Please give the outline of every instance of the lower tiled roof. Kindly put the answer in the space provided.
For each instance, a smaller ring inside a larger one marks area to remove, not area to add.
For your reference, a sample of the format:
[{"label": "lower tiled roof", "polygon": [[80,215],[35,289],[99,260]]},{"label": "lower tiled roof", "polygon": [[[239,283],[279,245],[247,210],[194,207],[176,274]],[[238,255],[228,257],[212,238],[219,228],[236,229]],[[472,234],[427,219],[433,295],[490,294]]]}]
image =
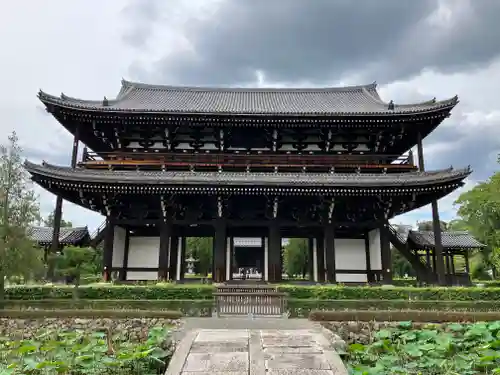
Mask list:
[{"label": "lower tiled roof", "polygon": [[[442,231],[442,242],[443,248],[452,249],[469,249],[486,247],[485,245],[476,240],[468,231]],[[431,248],[435,247],[434,232],[430,231],[415,231],[411,230],[408,235],[408,237],[416,246],[423,248]]]},{"label": "lower tiled roof", "polygon": [[[74,228],[62,227],[59,234],[59,243],[65,245],[69,245],[78,243],[84,239],[86,236],[90,237],[89,232],[87,227],[78,227]],[[28,229],[28,236],[35,242],[39,244],[50,244],[52,241],[53,231],[53,227],[47,227],[33,226]]]},{"label": "lower tiled roof", "polygon": [[364,173],[360,174],[352,173],[257,173],[235,172],[200,172],[178,171],[116,171],[63,167],[46,164],[39,165],[27,161],[24,166],[33,175],[38,175],[53,179],[75,182],[104,183],[144,185],[212,185],[267,186],[291,185],[295,186],[330,187],[347,187],[366,186],[387,187],[422,186],[465,179],[471,172],[470,168],[459,169],[455,170],[451,168],[447,169],[434,171],[381,174]]}]

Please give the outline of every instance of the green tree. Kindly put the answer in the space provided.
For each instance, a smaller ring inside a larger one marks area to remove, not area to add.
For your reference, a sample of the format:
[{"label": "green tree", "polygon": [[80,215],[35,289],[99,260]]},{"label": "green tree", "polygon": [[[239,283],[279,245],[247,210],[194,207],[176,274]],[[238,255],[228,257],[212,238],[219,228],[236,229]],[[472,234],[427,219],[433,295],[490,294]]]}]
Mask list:
[{"label": "green tree", "polygon": [[307,268],[309,255],[308,246],[308,240],[301,238],[290,238],[287,244],[284,248],[283,261],[284,265],[284,269],[289,278],[291,278],[300,273],[303,277],[307,272]]},{"label": "green tree", "polygon": [[[49,227],[54,227],[54,212],[51,212],[43,221],[44,226]],[[73,226],[72,222],[61,219],[61,227],[73,227]]]},{"label": "green tree", "polygon": [[191,237],[186,239],[187,254],[188,258],[189,256],[197,261],[196,265],[200,274],[207,276],[209,271],[212,266],[213,242],[212,237]]},{"label": "green tree", "polygon": [[499,265],[499,256],[497,255],[500,251],[500,172],[496,172],[487,180],[479,184],[472,189],[460,195],[455,203],[459,205],[458,214],[460,218],[473,235],[487,247],[481,251],[485,265],[491,268],[496,276]]},{"label": "green tree", "polygon": [[4,299],[5,280],[13,276],[23,275],[30,278],[38,267],[42,267],[42,252],[35,249],[33,243],[27,238],[27,229],[40,218],[38,203],[28,174],[24,168],[21,157],[22,150],[18,143],[18,138],[14,132],[8,138],[8,144],[0,146],[0,300]]},{"label": "green tree", "polygon": [[53,255],[55,258],[55,271],[56,275],[66,277],[67,281],[71,281],[75,285],[74,297],[78,299],[78,288],[80,284],[81,276],[85,274],[90,274],[94,272],[94,267],[93,263],[95,258],[96,251],[89,247],[83,247],[67,246],[69,247],[64,247],[61,253]]},{"label": "green tree", "polygon": [[[433,231],[433,221],[424,221],[420,222],[417,222],[417,227],[419,231]],[[445,231],[448,229],[448,225],[446,222],[442,221],[440,221],[440,223],[441,231]]]}]

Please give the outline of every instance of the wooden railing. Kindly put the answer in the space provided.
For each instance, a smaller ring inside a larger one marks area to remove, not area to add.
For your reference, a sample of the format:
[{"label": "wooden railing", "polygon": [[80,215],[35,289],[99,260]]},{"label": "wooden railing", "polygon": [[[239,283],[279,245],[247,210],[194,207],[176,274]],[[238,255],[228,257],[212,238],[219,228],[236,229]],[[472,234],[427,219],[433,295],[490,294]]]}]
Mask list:
[{"label": "wooden railing", "polygon": [[214,293],[217,316],[233,315],[275,316],[273,317],[283,316],[286,311],[286,293],[263,290],[264,291],[248,292],[218,292]]},{"label": "wooden railing", "polygon": [[410,169],[414,167],[412,162],[408,156],[374,154],[360,155],[321,155],[271,154],[243,154],[185,153],[130,153],[123,152],[94,154],[87,151],[80,165],[91,168],[100,168],[112,166],[121,166],[176,167],[190,166],[195,167],[276,167],[309,167],[354,166],[381,168],[381,167]]}]

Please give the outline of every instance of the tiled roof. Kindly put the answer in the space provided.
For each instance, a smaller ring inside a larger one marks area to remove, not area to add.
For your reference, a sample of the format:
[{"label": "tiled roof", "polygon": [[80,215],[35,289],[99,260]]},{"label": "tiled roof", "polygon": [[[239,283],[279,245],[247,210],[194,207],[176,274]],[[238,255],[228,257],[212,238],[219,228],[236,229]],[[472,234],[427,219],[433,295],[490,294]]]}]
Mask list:
[{"label": "tiled roof", "polygon": [[116,171],[63,167],[46,164],[39,165],[26,161],[24,166],[33,175],[38,175],[53,179],[78,182],[107,183],[141,185],[203,185],[270,186],[290,185],[304,187],[350,187],[363,186],[390,187],[421,186],[464,180],[471,172],[470,168],[460,169],[455,170],[450,168],[436,171],[397,173],[386,174],[326,173],[257,173],[235,172],[199,172],[177,171]]},{"label": "tiled roof", "polygon": [[[468,231],[442,231],[442,242],[443,248],[452,249],[466,249],[481,248],[486,246],[477,241]],[[434,239],[434,232],[430,231],[417,231],[411,230],[409,233],[408,238],[416,245],[422,248],[434,248],[435,244]]]},{"label": "tiled roof", "polygon": [[191,114],[296,115],[379,115],[421,113],[431,112],[444,108],[452,108],[459,102],[457,97],[441,101],[432,100],[421,103],[400,105],[395,103],[393,109],[389,109],[390,104],[382,101],[376,89],[376,84],[357,86],[318,88],[254,88],[192,87],[157,85],[130,82],[124,80],[118,96],[112,100],[84,100],[70,97],[63,94],[59,97],[39,91],[39,97],[42,102],[69,108],[96,111],[121,112],[139,112]]},{"label": "tiled roof", "polygon": [[[60,244],[75,244],[81,242],[87,235],[90,239],[88,229],[88,227],[79,227],[73,228],[63,227],[60,228],[59,241]],[[31,239],[35,242],[41,244],[49,244],[52,242],[53,228],[51,227],[41,227],[35,226],[28,229],[28,234]]]}]

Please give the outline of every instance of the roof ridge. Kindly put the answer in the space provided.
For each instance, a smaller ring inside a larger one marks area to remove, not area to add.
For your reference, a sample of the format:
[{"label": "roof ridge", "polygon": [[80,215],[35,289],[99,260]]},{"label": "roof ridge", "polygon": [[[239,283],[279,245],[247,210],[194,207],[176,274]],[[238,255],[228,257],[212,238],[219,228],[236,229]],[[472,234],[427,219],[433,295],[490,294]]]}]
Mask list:
[{"label": "roof ridge", "polygon": [[374,82],[369,84],[359,85],[334,86],[312,87],[264,87],[224,86],[200,86],[156,84],[151,84],[126,80],[122,78],[122,88],[119,93],[124,92],[132,88],[138,89],[142,89],[182,91],[191,91],[212,92],[210,91],[229,92],[281,92],[285,93],[290,92],[346,92],[366,90],[375,90],[378,85]]}]

